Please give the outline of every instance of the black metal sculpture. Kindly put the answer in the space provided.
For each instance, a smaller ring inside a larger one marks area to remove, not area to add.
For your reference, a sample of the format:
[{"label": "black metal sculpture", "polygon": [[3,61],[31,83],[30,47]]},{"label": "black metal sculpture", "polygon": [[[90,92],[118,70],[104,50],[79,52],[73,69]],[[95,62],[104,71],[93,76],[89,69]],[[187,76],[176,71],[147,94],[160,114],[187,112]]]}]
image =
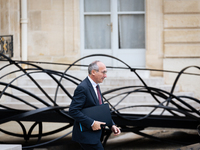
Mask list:
[{"label": "black metal sculpture", "polygon": [[[55,70],[45,69],[35,64],[41,64],[46,62],[29,62],[12,60],[0,52],[0,57],[4,58],[1,62],[8,62],[2,67],[0,69],[0,86],[3,87],[0,93],[0,99],[4,96],[9,97],[30,107],[31,109],[12,108],[0,103],[0,124],[6,123],[12,121],[16,121],[20,126],[24,134],[19,134],[7,131],[7,130],[0,128],[0,131],[6,134],[22,138],[26,141],[28,141],[32,138],[36,138],[38,139],[36,144],[27,144],[23,145],[23,148],[32,148],[48,144],[67,136],[72,133],[70,131],[63,135],[47,142],[41,143],[41,139],[46,136],[51,135],[70,128],[73,124],[73,119],[68,114],[68,110],[69,106],[59,106],[57,102],[57,98],[59,90],[62,90],[68,98],[72,99],[72,95],[64,86],[61,82],[65,81],[73,83],[75,87],[82,81],[74,76],[68,74],[69,69],[74,66],[87,67],[87,65],[77,65],[82,60],[91,57],[99,56],[114,59],[125,65],[125,67],[119,67],[107,66],[108,68],[121,69],[127,69],[134,73],[142,83],[142,85],[136,85],[112,89],[102,93],[105,102],[109,103],[112,117],[117,126],[121,128],[122,132],[133,132],[137,134],[158,140],[158,138],[139,132],[148,127],[180,128],[187,129],[196,129],[200,134],[200,111],[185,101],[186,99],[195,102],[196,106],[200,105],[200,100],[189,96],[177,96],[173,93],[178,81],[182,74],[188,74],[198,76],[200,76],[200,74],[193,74],[184,72],[189,68],[193,67],[200,70],[200,67],[196,66],[190,66],[185,68],[179,72],[160,70],[132,68],[127,64],[115,57],[107,55],[101,54],[89,55],[78,60],[71,64],[53,64],[56,65],[68,65],[68,67],[63,73]],[[137,70],[166,71],[164,72],[178,73],[170,92],[147,85],[137,72]],[[129,96],[136,93],[145,93],[151,96],[157,104],[145,105],[132,105],[125,107],[117,108],[117,106],[125,100]],[[52,98],[37,81],[33,75],[40,73],[44,73],[56,83],[57,87],[55,90],[55,94]],[[46,98],[44,99],[29,91],[14,84],[15,82],[23,77],[27,77],[41,92]],[[45,133],[43,131],[43,122],[55,122],[66,123],[66,125],[58,129]],[[39,102],[44,106],[41,108],[37,106],[25,99],[19,97],[6,91],[10,88],[14,90],[18,91]],[[122,110],[133,108],[143,108],[145,107],[151,108],[150,112],[146,114],[136,114],[124,113]],[[102,136],[102,141],[104,146],[111,133],[108,128]],[[18,73],[18,75],[9,82],[5,82],[5,77]],[[33,124],[28,131],[23,123],[23,121],[33,122]],[[38,134],[32,134],[33,130],[38,124]],[[23,69],[19,64],[24,64],[30,66],[27,69]],[[158,109],[162,111],[158,114],[154,114]],[[18,69],[8,70],[12,66]],[[7,69],[6,72],[3,76],[1,72]],[[116,102],[115,98],[123,97]],[[112,93],[113,97],[106,97]],[[115,100],[115,104],[111,103]],[[50,64],[54,63],[45,63]]]}]

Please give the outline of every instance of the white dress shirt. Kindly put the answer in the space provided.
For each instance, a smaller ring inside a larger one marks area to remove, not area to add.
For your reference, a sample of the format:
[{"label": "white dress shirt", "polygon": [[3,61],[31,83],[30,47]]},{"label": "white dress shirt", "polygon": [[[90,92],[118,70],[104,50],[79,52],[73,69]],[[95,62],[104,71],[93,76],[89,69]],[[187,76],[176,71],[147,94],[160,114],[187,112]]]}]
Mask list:
[{"label": "white dress shirt", "polygon": [[99,84],[96,84],[88,75],[88,78],[92,85],[98,99],[98,96],[96,86]]},{"label": "white dress shirt", "polygon": [[[92,85],[98,99],[97,89],[96,88],[97,84],[88,76],[88,78]],[[93,126],[94,122],[93,122],[91,126]]]}]

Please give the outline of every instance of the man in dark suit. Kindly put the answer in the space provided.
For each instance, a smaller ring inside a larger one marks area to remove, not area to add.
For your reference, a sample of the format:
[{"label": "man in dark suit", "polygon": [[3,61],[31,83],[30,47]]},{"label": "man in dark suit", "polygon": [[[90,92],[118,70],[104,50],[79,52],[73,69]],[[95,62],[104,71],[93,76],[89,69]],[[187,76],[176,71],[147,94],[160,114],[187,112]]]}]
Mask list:
[{"label": "man in dark suit", "polygon": [[[72,136],[72,139],[80,144],[83,150],[102,150],[104,149],[101,143],[100,139],[102,131],[101,126],[105,124],[104,122],[101,122],[97,120],[93,120],[93,119],[85,115],[81,112],[82,109],[93,106],[100,105],[103,103],[102,95],[100,93],[98,96],[98,89],[95,87],[99,85],[98,84],[103,82],[104,78],[108,77],[106,76],[107,71],[106,67],[102,62],[98,61],[94,61],[96,62],[91,63],[88,68],[88,77],[87,77],[79,84],[74,93],[73,99],[70,106],[69,111],[69,115],[73,117],[75,121],[74,124]],[[111,129],[114,133],[114,135],[119,135],[121,131],[118,127],[116,127],[113,122]]]}]

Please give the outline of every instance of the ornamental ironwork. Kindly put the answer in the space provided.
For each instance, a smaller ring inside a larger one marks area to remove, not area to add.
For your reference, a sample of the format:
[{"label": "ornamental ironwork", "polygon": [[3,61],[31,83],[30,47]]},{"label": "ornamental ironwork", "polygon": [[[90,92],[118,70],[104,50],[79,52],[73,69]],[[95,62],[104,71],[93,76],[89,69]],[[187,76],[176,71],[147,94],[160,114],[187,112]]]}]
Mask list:
[{"label": "ornamental ironwork", "polygon": [[[162,141],[162,139],[143,133],[142,131],[149,127],[170,128],[193,129],[200,133],[200,113],[199,108],[200,104],[200,100],[192,96],[176,95],[174,91],[180,78],[185,74],[192,76],[199,77],[200,75],[186,72],[189,68],[193,68],[200,70],[200,66],[189,66],[183,69],[179,72],[161,70],[138,68],[133,68],[118,58],[112,56],[101,54],[90,55],[79,59],[71,64],[63,64],[42,62],[20,61],[11,59],[2,53],[0,53],[1,58],[8,63],[0,68],[0,85],[1,89],[0,94],[0,131],[5,134],[23,139],[27,142],[21,143],[24,149],[37,147],[49,144],[67,136],[71,135],[71,128],[73,124],[73,119],[68,114],[69,105],[59,105],[59,94],[61,91],[65,99],[71,101],[73,95],[71,93],[82,80],[75,75],[70,74],[70,70],[74,67],[89,67],[86,65],[81,65],[79,64],[82,60],[95,57],[106,57],[106,59],[113,59],[122,63],[124,67],[107,66],[107,68],[111,68],[111,70],[128,70],[134,74],[139,80],[141,84],[136,84],[128,86],[122,86],[117,88],[113,88],[103,92],[104,102],[109,104],[112,117],[116,125],[121,128],[121,132],[130,132],[153,139]],[[176,75],[176,77],[170,91],[165,90],[157,87],[150,86],[137,72],[141,70],[158,71],[172,73]],[[133,104],[130,102],[128,106],[120,106],[127,98],[138,93],[142,93],[148,95],[149,99],[153,99],[154,103],[146,104],[138,104],[136,100]],[[44,73],[54,84],[53,95],[45,90],[45,85],[42,85],[35,75],[43,75]],[[16,133],[5,129],[1,126],[12,121],[16,122],[21,128],[22,135],[20,131]],[[44,122],[57,123],[64,123],[67,125],[51,130],[53,131],[44,132]],[[37,64],[60,65],[67,66],[65,71],[61,72],[56,70],[46,69]],[[66,133],[54,139],[44,142],[42,140],[43,138],[60,132],[66,130]],[[31,85],[41,93],[37,94],[27,88],[22,88],[23,81],[27,83],[27,78]],[[101,140],[105,147],[107,141],[111,134],[110,130],[106,128]],[[130,114],[126,109],[149,108],[149,111],[145,113],[134,113],[133,110]],[[10,106],[6,104],[6,98],[14,100],[16,105]],[[29,127],[26,127],[25,122],[29,122],[33,124]],[[28,65],[30,68],[21,68],[22,64]],[[38,126],[38,133],[36,134],[32,131]],[[35,143],[29,141],[37,137],[37,142]],[[9,76],[16,76],[10,80]],[[68,83],[70,87],[65,87]],[[18,108],[18,104],[22,104]],[[41,105],[36,105],[36,103]],[[20,107],[25,106],[24,108]]]}]

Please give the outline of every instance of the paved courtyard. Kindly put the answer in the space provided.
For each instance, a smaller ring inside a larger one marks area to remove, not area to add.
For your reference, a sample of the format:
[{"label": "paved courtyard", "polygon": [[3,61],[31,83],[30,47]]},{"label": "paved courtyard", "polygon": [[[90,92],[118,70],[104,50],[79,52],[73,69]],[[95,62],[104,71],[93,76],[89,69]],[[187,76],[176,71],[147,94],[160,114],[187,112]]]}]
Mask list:
[{"label": "paved courtyard", "polygon": [[[162,142],[147,138],[129,132],[120,134],[119,136],[114,136],[112,135],[109,139],[105,148],[105,150],[191,150],[191,145],[198,144],[198,148],[192,150],[199,150],[200,148],[200,137],[197,132],[197,130],[169,129],[164,129],[152,128],[154,129],[149,129],[144,131],[144,133],[158,137],[163,140],[168,141],[179,141],[179,143],[166,142]],[[72,141],[71,140],[71,136],[68,136],[47,146],[39,147],[32,149],[24,149],[27,150],[81,150],[80,145]],[[6,136],[1,133],[0,135],[0,139],[1,143],[0,144],[5,144],[10,143],[14,144],[21,143],[21,142],[25,143],[25,141],[21,138],[19,141],[19,138],[15,138]],[[50,138],[47,137],[42,139],[41,143],[57,138],[55,136]],[[184,147],[186,146],[190,147],[187,149]],[[36,140],[32,142],[36,143]],[[30,144],[30,141],[27,143]],[[63,132],[62,135],[64,135]]]},{"label": "paved courtyard", "polygon": [[[189,145],[190,148],[192,144],[200,143],[200,137],[195,130],[185,130],[165,129],[167,130],[159,129],[149,130],[145,132],[147,132],[151,135],[153,135],[157,137],[159,137],[164,140],[171,140],[175,141],[175,140],[180,142],[179,144],[177,143],[163,142],[157,141],[139,136],[132,133],[123,133],[119,136],[112,136],[110,137],[106,146],[105,150],[176,150],[180,149],[180,148],[185,150],[185,146]],[[74,142],[73,143],[69,137],[67,138],[60,140],[62,141],[57,142],[50,146],[41,148],[34,148],[34,150],[80,150],[80,148],[78,144]],[[186,144],[180,144],[182,143],[188,143]]]}]

